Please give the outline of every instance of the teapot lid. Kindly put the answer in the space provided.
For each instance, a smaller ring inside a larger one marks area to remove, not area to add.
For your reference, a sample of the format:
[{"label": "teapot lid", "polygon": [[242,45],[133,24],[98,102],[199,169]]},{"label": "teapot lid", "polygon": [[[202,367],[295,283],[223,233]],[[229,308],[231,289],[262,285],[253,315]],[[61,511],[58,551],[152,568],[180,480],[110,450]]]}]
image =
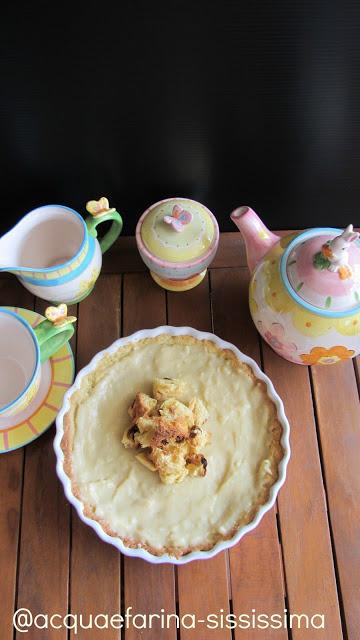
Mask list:
[{"label": "teapot lid", "polygon": [[353,226],[349,225],[345,230],[330,228],[317,228],[305,231],[296,236],[287,247],[281,258],[280,268],[283,281],[290,295],[300,304],[309,310],[324,316],[337,317],[342,317],[360,312],[360,250],[359,233],[353,231]]},{"label": "teapot lid", "polygon": [[191,199],[177,197],[164,200],[156,203],[146,210],[139,220],[136,231],[137,237],[139,234],[146,249],[154,256],[164,261],[174,263],[192,261],[204,256],[217,241],[219,232],[217,222],[214,215],[203,205]]}]

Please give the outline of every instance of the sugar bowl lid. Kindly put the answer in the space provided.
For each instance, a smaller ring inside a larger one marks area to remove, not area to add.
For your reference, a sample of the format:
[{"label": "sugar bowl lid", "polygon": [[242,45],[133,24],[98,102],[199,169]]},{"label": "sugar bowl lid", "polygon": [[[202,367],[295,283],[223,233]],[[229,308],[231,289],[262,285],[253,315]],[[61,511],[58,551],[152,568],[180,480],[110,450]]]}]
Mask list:
[{"label": "sugar bowl lid", "polygon": [[173,263],[193,261],[203,257],[213,246],[217,241],[219,233],[217,221],[215,217],[207,207],[193,200],[179,197],[163,200],[156,203],[146,210],[139,220],[136,231],[137,236],[141,238],[143,245],[150,254],[163,261]]},{"label": "sugar bowl lid", "polygon": [[296,301],[309,310],[322,315],[333,317],[342,317],[360,312],[360,250],[359,233],[353,231],[353,226],[349,225],[344,231],[332,228],[317,228],[308,230],[296,236],[290,243],[282,256],[280,268],[283,281],[289,293]]}]

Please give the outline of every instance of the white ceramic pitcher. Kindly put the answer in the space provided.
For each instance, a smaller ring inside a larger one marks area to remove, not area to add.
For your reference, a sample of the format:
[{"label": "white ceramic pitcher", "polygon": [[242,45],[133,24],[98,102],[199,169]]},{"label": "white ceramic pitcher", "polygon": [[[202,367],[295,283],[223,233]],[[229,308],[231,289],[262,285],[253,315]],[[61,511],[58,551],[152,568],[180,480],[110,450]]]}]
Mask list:
[{"label": "white ceramic pitcher", "polygon": [[[8,271],[15,274],[23,285],[33,294],[46,300],[70,304],[81,302],[91,291],[100,273],[102,262],[102,255],[118,237],[122,229],[122,218],[114,208],[109,208],[108,200],[104,197],[97,201],[89,201],[85,207],[90,214],[85,221],[81,215],[71,208],[61,205],[45,205],[30,211],[10,231],[0,238],[0,271]],[[100,241],[97,240],[97,225],[108,220],[112,221],[111,227]]]}]

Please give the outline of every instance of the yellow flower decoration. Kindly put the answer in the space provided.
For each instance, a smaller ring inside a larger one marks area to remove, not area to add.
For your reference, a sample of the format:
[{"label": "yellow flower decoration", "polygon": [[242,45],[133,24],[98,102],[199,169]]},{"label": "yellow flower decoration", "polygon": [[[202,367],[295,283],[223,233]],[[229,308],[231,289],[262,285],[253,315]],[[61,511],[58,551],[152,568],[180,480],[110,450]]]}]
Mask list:
[{"label": "yellow flower decoration", "polygon": [[343,335],[352,336],[360,334],[360,314],[354,314],[354,315],[339,319],[334,320],[333,325],[336,330]]},{"label": "yellow flower decoration", "polygon": [[281,279],[278,263],[283,250],[277,245],[269,252],[260,268],[262,269],[262,275],[264,279],[264,291],[266,303],[270,308],[278,313],[284,313],[292,311],[295,305],[294,301],[286,291]]},{"label": "yellow flower decoration", "polygon": [[87,202],[86,206],[86,210],[94,217],[99,217],[111,213],[115,212],[115,208],[109,208],[109,202],[107,198],[103,196],[98,200],[92,200]]},{"label": "yellow flower decoration", "polygon": [[329,317],[323,317],[310,312],[294,303],[294,306],[292,316],[292,321],[296,329],[305,336],[312,337],[318,337],[327,334],[334,326],[336,319]]},{"label": "yellow flower decoration", "polygon": [[99,275],[100,271],[97,269],[93,268],[90,275],[90,278],[81,282],[78,293],[79,296],[82,296],[88,293],[93,287]]},{"label": "yellow flower decoration", "polygon": [[334,330],[343,335],[350,336],[358,335],[360,332],[360,314],[356,314],[343,318],[335,318],[318,316],[296,305],[294,308],[292,316],[293,324],[299,332],[310,337],[317,337],[326,334],[332,330]]},{"label": "yellow flower decoration", "polygon": [[279,260],[283,252],[283,246],[291,240],[296,234],[292,234],[289,241],[289,235],[285,238],[268,253],[260,267],[259,277],[263,277],[263,290],[264,299],[262,299],[261,293],[256,286],[256,276],[252,281],[253,285],[250,289],[250,309],[254,313],[265,304],[278,314],[290,313],[295,328],[302,334],[309,337],[318,337],[334,330],[343,335],[352,336],[360,334],[360,314],[355,314],[342,318],[324,317],[311,312],[297,304],[287,292],[282,281],[279,268]]},{"label": "yellow flower decoration", "polygon": [[301,354],[300,356],[304,364],[308,365],[321,364],[331,364],[345,360],[353,357],[355,352],[352,350],[350,350],[343,346],[335,346],[328,349],[321,347],[316,347],[312,348],[309,354]]},{"label": "yellow flower decoration", "polygon": [[299,235],[303,231],[298,231],[287,235],[287,236],[282,237],[279,244],[282,249],[285,249],[295,237]]},{"label": "yellow flower decoration", "polygon": [[249,291],[249,304],[250,310],[252,315],[256,315],[258,311],[259,307],[257,302],[256,299],[256,293],[257,283],[256,278],[252,278],[250,282]]},{"label": "yellow flower decoration", "polygon": [[56,326],[59,327],[65,326],[65,325],[76,322],[77,318],[74,316],[67,316],[67,306],[64,302],[56,307],[55,306],[51,306],[46,309],[45,314],[46,318]]}]

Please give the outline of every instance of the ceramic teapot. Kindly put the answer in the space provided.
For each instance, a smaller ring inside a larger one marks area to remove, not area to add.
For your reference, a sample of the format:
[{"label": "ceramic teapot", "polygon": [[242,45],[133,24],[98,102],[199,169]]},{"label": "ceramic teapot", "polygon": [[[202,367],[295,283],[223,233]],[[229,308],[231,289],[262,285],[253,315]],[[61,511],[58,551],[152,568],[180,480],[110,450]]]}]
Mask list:
[{"label": "ceramic teapot", "polygon": [[[0,238],[0,271],[8,271],[17,276],[19,280],[31,293],[48,301],[73,304],[81,301],[91,292],[100,273],[102,262],[102,255],[116,240],[122,229],[122,218],[114,208],[110,208],[107,198],[103,197],[96,201],[89,201],[86,206],[89,215],[86,220],[78,213],[69,207],[61,205],[47,205],[39,207],[29,212],[10,231]],[[112,221],[111,227],[98,242],[97,235],[97,226],[104,221]]]},{"label": "ceramic teapot", "polygon": [[245,242],[248,265],[251,272],[249,300],[251,315],[258,330],[266,342],[282,357],[292,362],[307,365],[336,363],[360,354],[360,248],[359,235],[350,224],[345,230],[330,228],[316,228],[279,237],[268,230],[254,211],[248,207],[242,206],[232,212],[231,218],[241,232]]}]

